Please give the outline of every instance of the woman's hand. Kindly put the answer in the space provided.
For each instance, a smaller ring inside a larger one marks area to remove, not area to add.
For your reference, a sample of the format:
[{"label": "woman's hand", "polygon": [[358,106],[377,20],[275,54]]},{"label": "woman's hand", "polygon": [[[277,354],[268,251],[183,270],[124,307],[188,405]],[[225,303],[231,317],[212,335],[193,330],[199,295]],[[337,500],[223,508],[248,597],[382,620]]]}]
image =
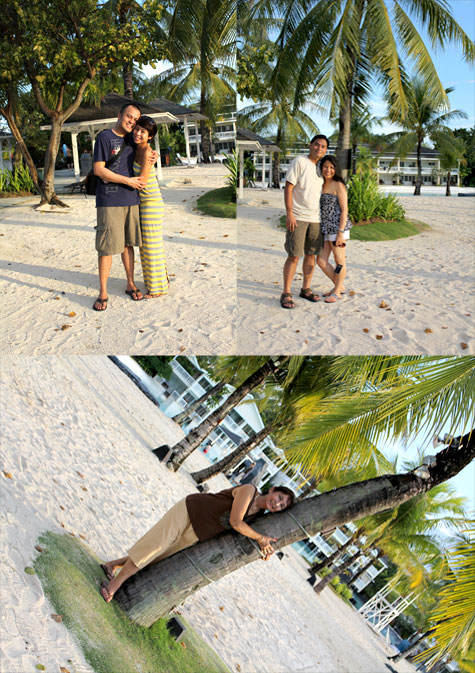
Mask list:
[{"label": "woman's hand", "polygon": [[262,535],[257,541],[259,545],[262,555],[263,560],[268,560],[274,552],[274,548],[272,547],[271,542],[277,541],[277,538],[267,537],[269,536]]},{"label": "woman's hand", "polygon": [[339,231],[335,242],[335,246],[338,247],[345,247],[346,245],[343,232]]}]

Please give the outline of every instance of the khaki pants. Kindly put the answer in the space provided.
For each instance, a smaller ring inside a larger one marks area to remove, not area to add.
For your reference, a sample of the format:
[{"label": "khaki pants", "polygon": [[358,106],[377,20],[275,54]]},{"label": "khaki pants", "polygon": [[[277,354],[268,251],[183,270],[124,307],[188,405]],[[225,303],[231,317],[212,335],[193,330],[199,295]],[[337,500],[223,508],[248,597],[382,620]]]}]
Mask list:
[{"label": "khaki pants", "polygon": [[155,563],[174,554],[175,553],[196,543],[198,539],[192,527],[188,514],[185,498],[175,505],[139,540],[133,546],[128,552],[128,556],[139,569],[151,563]]}]

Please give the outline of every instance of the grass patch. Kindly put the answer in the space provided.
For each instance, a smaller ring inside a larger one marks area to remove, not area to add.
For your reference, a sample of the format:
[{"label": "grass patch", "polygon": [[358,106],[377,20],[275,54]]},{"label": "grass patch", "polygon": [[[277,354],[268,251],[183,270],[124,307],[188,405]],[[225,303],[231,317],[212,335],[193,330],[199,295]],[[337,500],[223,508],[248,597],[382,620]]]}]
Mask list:
[{"label": "grass patch", "polygon": [[[372,241],[393,240],[416,235],[429,228],[427,224],[420,222],[403,220],[397,221],[371,220],[373,221],[363,223],[353,226],[350,232],[350,238],[354,240],[367,241]],[[286,214],[279,217],[279,227],[286,229]]]},{"label": "grass patch", "polygon": [[352,228],[350,234],[351,240],[370,241],[393,240],[416,235],[429,228],[428,225],[405,220],[395,221],[383,221],[379,220],[357,225]]},{"label": "grass patch", "polygon": [[236,202],[232,199],[233,192],[231,187],[224,187],[208,191],[197,199],[197,207],[203,214],[223,218],[236,218]]},{"label": "grass patch", "polygon": [[141,627],[127,618],[113,600],[109,605],[104,602],[98,590],[104,577],[97,558],[86,546],[73,537],[47,532],[40,537],[39,543],[43,550],[34,561],[34,566],[45,592],[56,612],[62,616],[64,624],[72,631],[80,645],[86,660],[96,673],[169,673],[174,670],[183,673],[230,673],[228,669],[215,652],[186,624],[187,630],[179,644],[170,636],[166,627],[166,619],[157,620],[150,628]]}]

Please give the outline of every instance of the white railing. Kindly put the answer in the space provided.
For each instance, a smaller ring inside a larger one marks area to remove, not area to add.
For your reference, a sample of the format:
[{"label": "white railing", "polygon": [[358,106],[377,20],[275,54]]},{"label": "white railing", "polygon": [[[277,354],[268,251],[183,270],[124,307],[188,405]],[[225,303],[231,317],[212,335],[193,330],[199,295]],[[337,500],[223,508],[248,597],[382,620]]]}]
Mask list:
[{"label": "white railing", "polygon": [[172,360],[171,363],[172,367],[179,378],[186,383],[189,388],[195,383],[195,379],[175,360]]}]

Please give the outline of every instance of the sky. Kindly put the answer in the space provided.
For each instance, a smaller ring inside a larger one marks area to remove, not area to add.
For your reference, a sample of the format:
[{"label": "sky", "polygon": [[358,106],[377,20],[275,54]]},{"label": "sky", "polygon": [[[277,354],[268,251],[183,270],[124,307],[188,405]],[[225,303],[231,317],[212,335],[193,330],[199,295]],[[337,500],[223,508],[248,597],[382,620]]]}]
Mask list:
[{"label": "sky", "polygon": [[[455,87],[454,92],[449,97],[452,109],[460,109],[467,113],[469,119],[458,119],[448,125],[453,128],[472,127],[475,122],[475,73],[474,68],[463,61],[461,49],[456,46],[450,46],[444,51],[435,51],[428,48],[444,88]],[[451,0],[449,4],[455,19],[472,40],[475,39],[475,0]],[[385,115],[385,106],[382,98],[381,91],[375,91],[370,101],[372,115],[379,117]],[[329,135],[334,131],[334,127],[325,116],[310,114],[323,134]],[[387,133],[396,129],[387,124],[374,129],[376,133]],[[239,109],[245,104],[253,103],[248,101],[237,105]]]},{"label": "sky", "polygon": [[[448,125],[453,128],[472,127],[475,123],[475,68],[464,62],[460,46],[450,46],[445,51],[428,48],[444,88],[454,87],[454,91],[449,96],[451,108],[462,110],[468,115],[468,119],[456,119]],[[475,0],[450,0],[449,4],[455,19],[473,41],[475,38]],[[373,116],[381,117],[385,115],[385,108],[380,89],[375,91],[370,100],[371,111]],[[334,131],[334,127],[325,116],[310,114],[322,133],[329,135]],[[171,66],[169,62],[163,61],[157,64],[154,70],[150,65],[142,69],[149,78]],[[396,129],[388,124],[375,128],[375,132],[382,133],[388,133]],[[238,109],[254,102],[252,101],[238,101]]]}]

